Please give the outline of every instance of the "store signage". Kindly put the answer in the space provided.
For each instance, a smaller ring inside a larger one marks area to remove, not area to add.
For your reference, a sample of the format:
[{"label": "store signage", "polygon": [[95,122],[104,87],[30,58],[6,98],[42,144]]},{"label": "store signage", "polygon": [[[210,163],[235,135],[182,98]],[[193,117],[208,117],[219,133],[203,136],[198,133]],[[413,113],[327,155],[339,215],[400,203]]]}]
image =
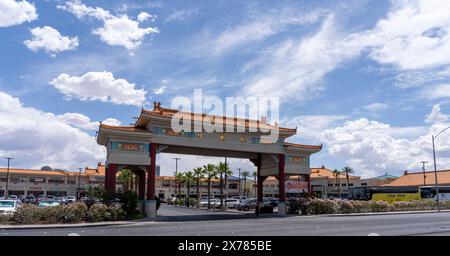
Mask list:
[{"label": "store signage", "polygon": [[306,159],[305,157],[297,156],[290,156],[289,159],[294,162],[299,163],[306,163]]},{"label": "store signage", "polygon": [[299,193],[308,192],[308,182],[306,181],[286,181],[285,184],[285,189],[286,193]]},{"label": "store signage", "polygon": [[143,151],[143,144],[135,143],[118,143],[118,146],[119,150],[128,151]]}]

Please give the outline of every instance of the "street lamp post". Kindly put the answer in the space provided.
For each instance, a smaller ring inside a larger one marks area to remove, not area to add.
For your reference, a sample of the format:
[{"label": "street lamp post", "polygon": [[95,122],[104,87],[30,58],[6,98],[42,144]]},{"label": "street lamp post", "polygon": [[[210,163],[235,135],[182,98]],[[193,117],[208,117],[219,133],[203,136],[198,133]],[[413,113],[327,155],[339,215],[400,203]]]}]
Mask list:
[{"label": "street lamp post", "polygon": [[442,133],[448,129],[450,129],[450,127],[447,127],[439,132],[437,135],[432,135],[432,139],[433,155],[434,164],[435,178],[436,196],[438,197],[436,198],[437,204],[437,208],[438,212],[440,212],[440,208],[439,193],[438,181],[437,172],[436,158],[435,147],[435,139]]},{"label": "street lamp post", "polygon": [[421,161],[421,162],[423,166],[422,165],[423,174],[424,178],[423,176],[424,180],[424,187],[426,184],[426,177],[425,168],[425,164],[428,162],[426,161]]},{"label": "street lamp post", "polygon": [[182,159],[180,158],[173,158],[176,162],[176,169],[175,174],[177,174],[178,166],[178,160]]},{"label": "street lamp post", "polygon": [[10,164],[10,160],[14,158],[8,157],[6,158],[4,158],[8,160],[7,167],[7,172],[6,185],[5,198],[7,198],[9,193],[8,194],[9,178],[9,174]]},{"label": "street lamp post", "polygon": [[239,179],[238,190],[239,196],[241,196],[241,168],[237,168],[238,172]]}]

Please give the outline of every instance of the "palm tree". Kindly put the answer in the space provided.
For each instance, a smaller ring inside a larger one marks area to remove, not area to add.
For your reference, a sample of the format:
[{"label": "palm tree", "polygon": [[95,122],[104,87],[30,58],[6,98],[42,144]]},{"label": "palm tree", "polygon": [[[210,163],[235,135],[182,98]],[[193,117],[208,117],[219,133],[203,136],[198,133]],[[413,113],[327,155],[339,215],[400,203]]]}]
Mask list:
[{"label": "palm tree", "polygon": [[187,187],[187,193],[186,204],[188,208],[189,206],[190,189],[191,184],[194,179],[194,173],[191,171],[189,171],[184,173],[184,181]]},{"label": "palm tree", "polygon": [[246,186],[247,177],[250,176],[249,172],[247,171],[243,171],[241,174],[244,179],[244,196],[246,196],[245,193],[247,189]]},{"label": "palm tree", "polygon": [[339,177],[341,173],[339,170],[335,169],[334,169],[333,173],[335,177],[336,178],[335,183],[339,188],[339,198],[341,198],[341,192],[340,179],[338,184],[338,179],[341,177]]},{"label": "palm tree", "polygon": [[174,176],[175,176],[175,179],[177,183],[178,189],[178,198],[181,199],[181,184],[183,183],[184,175],[182,172],[176,172]]},{"label": "palm tree", "polygon": [[257,196],[257,173],[255,170],[252,174],[252,176],[254,179],[254,187],[255,193],[254,191],[256,198]]},{"label": "palm tree", "polygon": [[210,204],[211,186],[211,179],[213,178],[217,178],[217,174],[215,166],[216,165],[210,164],[203,166],[203,169],[208,179],[208,209],[211,209]]},{"label": "palm tree", "polygon": [[130,186],[130,183],[133,177],[133,173],[132,171],[127,169],[123,169],[119,174],[117,178],[118,182],[119,182],[122,184],[124,191],[128,191]]},{"label": "palm tree", "polygon": [[203,177],[204,178],[205,173],[204,172],[203,168],[199,167],[194,169],[193,168],[193,172],[195,176],[196,180],[196,186],[197,202],[197,206],[199,206],[200,200],[200,193],[199,191],[200,181]]},{"label": "palm tree", "polygon": [[228,175],[232,175],[232,171],[229,169],[228,164],[221,162],[216,166],[217,175],[218,173],[220,176],[220,195],[221,201],[220,206],[222,209],[224,205],[223,202],[223,187],[224,183],[222,178],[224,174],[226,178]]},{"label": "palm tree", "polygon": [[347,189],[349,192],[349,174],[355,173],[354,172],[354,171],[351,167],[347,166],[346,166],[342,169],[342,173],[345,173],[346,177],[347,185]]}]

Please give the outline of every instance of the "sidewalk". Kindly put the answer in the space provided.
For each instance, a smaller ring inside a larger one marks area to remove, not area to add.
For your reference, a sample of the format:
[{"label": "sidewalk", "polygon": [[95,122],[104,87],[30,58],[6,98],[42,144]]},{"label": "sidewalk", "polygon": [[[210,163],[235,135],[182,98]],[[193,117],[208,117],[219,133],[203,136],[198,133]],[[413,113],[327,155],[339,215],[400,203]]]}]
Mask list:
[{"label": "sidewalk", "polygon": [[11,229],[40,229],[61,228],[83,227],[109,226],[124,225],[137,223],[146,219],[141,219],[138,221],[108,221],[104,222],[88,223],[83,223],[61,224],[36,224],[18,225],[14,224],[6,225],[0,225],[0,230]]},{"label": "sidewalk", "polygon": [[[390,215],[411,214],[432,213],[439,213],[437,210],[420,210],[416,211],[405,211],[385,212],[378,212],[358,213],[338,214],[330,214],[310,215],[300,215],[298,216],[307,217],[336,217],[357,216],[364,216],[385,215]],[[450,210],[441,210],[440,213],[448,213]]]}]

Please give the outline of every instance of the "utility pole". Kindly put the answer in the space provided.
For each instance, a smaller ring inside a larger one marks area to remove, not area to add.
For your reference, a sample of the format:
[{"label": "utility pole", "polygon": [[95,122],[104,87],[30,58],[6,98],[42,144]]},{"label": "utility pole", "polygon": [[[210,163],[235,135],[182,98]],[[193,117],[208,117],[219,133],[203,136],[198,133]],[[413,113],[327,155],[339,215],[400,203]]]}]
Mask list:
[{"label": "utility pole", "polygon": [[238,172],[239,179],[238,190],[239,192],[239,196],[241,196],[241,168],[237,168]]},{"label": "utility pole", "polygon": [[425,164],[428,162],[426,161],[421,161],[422,165],[423,174],[424,182],[424,187],[426,184],[426,177],[425,168]]},{"label": "utility pole", "polygon": [[178,168],[178,160],[182,159],[180,158],[173,158],[176,162],[176,169],[175,174],[177,174]]},{"label": "utility pole", "polygon": [[14,158],[8,157],[6,158],[4,158],[8,160],[7,169],[7,175],[6,186],[5,199],[7,198],[9,193],[8,194],[9,178],[9,174],[10,164],[10,160]]},{"label": "utility pole", "polygon": [[81,172],[83,168],[77,168],[79,169],[78,182],[77,197],[78,199],[81,198]]}]

